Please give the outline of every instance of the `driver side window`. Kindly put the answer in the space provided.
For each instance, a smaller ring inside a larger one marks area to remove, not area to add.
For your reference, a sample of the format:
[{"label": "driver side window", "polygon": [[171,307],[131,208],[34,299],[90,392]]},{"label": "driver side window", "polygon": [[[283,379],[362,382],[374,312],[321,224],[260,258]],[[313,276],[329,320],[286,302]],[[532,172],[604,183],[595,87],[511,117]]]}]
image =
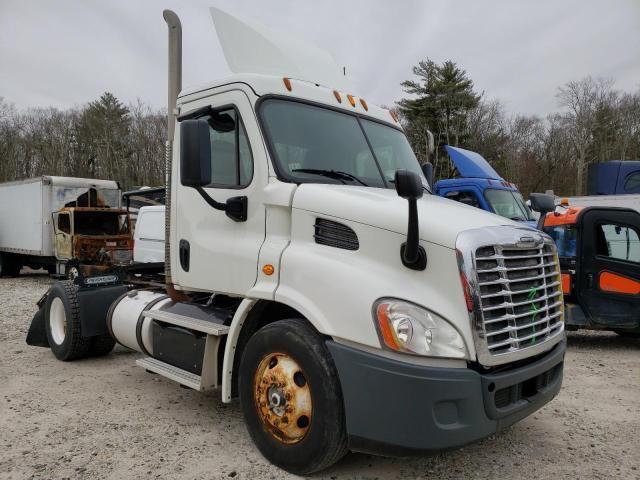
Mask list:
[{"label": "driver side window", "polygon": [[468,205],[478,208],[482,208],[477,197],[473,192],[469,191],[453,191],[445,194],[445,198],[447,198]]},{"label": "driver side window", "polygon": [[207,187],[218,188],[241,188],[249,185],[253,176],[253,160],[245,128],[235,109],[230,108],[212,112],[206,118],[210,128],[210,140],[212,157],[211,184]]},{"label": "driver side window", "polygon": [[614,259],[622,260],[640,263],[640,240],[638,231],[631,227],[613,224],[599,224],[596,229],[596,255],[607,257]]},{"label": "driver side window", "polygon": [[63,213],[64,214],[59,214],[58,219],[58,224],[57,226],[59,231],[70,235],[71,231],[70,218],[69,214]]}]

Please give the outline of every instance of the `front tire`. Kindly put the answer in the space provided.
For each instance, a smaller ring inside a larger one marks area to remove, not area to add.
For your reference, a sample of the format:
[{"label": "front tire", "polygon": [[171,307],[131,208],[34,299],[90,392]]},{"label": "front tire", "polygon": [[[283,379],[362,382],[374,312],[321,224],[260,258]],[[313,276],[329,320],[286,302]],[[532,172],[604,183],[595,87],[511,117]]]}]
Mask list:
[{"label": "front tire", "polygon": [[251,337],[244,350],[240,366],[239,385],[240,401],[250,436],[264,457],[281,468],[295,474],[306,475],[325,469],[336,462],[347,453],[347,439],[345,427],[343,400],[336,370],[322,338],[306,321],[298,319],[276,321],[260,329]]},{"label": "front tire", "polygon": [[81,329],[80,310],[76,286],[71,281],[55,282],[47,295],[45,310],[45,329],[49,345],[56,358],[63,361],[69,361],[86,356],[89,350],[91,339],[82,336]]}]

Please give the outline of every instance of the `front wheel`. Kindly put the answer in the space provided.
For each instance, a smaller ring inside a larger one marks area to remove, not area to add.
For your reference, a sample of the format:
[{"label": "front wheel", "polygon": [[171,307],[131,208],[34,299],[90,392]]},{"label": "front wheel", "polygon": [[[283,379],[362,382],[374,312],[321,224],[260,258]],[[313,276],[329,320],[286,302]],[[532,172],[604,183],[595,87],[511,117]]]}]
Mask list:
[{"label": "front wheel", "polygon": [[343,400],[335,366],[321,336],[303,319],[280,320],[262,328],[251,337],[245,348],[240,365],[239,388],[241,406],[250,435],[260,451],[270,462],[292,473],[306,475],[325,469],[340,459],[347,451],[347,439],[345,430]]}]

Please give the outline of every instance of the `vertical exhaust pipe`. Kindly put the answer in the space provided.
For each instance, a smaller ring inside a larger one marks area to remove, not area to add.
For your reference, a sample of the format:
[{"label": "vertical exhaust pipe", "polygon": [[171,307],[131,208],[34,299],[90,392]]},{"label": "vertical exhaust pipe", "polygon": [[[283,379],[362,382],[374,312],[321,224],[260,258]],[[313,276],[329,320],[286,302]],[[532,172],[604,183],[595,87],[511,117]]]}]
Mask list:
[{"label": "vertical exhaust pipe", "polygon": [[166,205],[165,210],[165,280],[167,293],[173,302],[188,300],[186,295],[176,290],[172,281],[171,268],[171,243],[170,239],[172,167],[172,147],[175,130],[175,124],[177,101],[178,95],[182,88],[182,29],[180,20],[176,13],[170,10],[163,10],[163,17],[168,27],[168,94],[167,117],[168,133],[166,143],[165,160]]}]

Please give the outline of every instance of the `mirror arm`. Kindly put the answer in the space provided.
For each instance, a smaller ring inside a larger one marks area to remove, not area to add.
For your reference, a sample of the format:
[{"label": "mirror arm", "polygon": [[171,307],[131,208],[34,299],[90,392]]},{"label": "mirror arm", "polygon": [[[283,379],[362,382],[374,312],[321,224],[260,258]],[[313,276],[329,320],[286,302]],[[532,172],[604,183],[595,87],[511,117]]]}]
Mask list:
[{"label": "mirror arm", "polygon": [[219,202],[210,197],[202,187],[194,187],[196,190],[210,206],[217,210],[224,211],[228,217],[237,222],[247,221],[248,198],[245,196],[232,197],[225,203]]},{"label": "mirror arm", "polygon": [[427,263],[427,257],[426,252],[423,247],[419,244],[419,229],[418,224],[417,199],[408,199],[409,209],[409,217],[408,224],[407,241],[401,245],[401,249],[400,253],[403,264],[408,268],[416,270],[422,270],[426,269]]}]

